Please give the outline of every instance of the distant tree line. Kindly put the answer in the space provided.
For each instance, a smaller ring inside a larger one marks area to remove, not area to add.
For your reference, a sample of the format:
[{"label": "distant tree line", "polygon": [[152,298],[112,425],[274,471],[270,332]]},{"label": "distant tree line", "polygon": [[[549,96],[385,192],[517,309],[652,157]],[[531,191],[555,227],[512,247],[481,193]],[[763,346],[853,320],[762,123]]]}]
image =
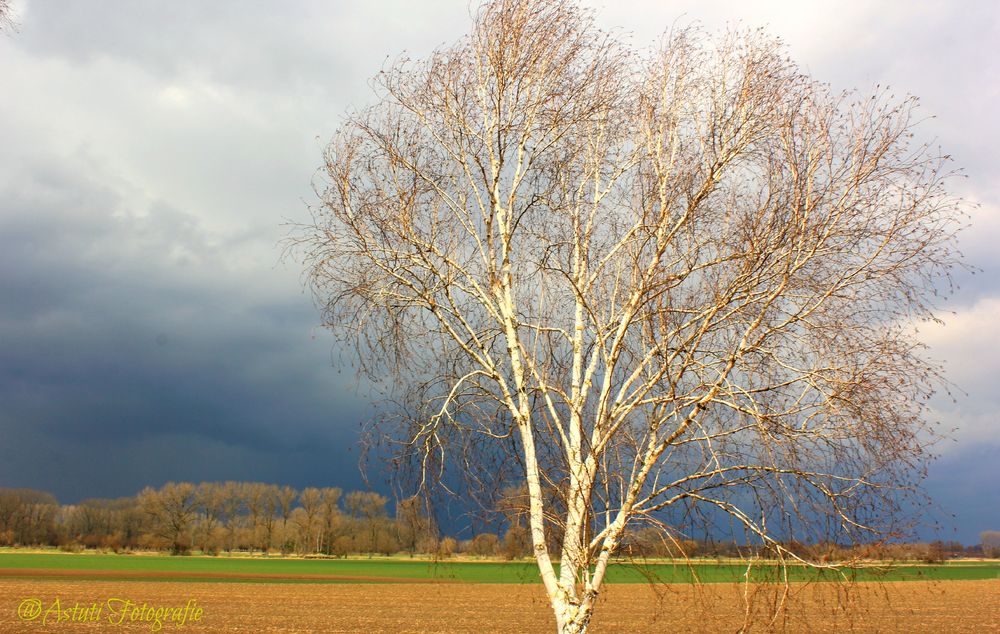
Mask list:
[{"label": "distant tree line", "polygon": [[[421,498],[398,500],[390,517],[388,497],[369,491],[344,492],[336,487],[301,489],[271,484],[231,482],[169,483],[157,489],[147,487],[135,496],[115,499],[87,499],[72,505],[63,505],[49,492],[26,489],[0,488],[0,546],[48,546],[66,549],[143,550],[164,550],[179,554],[196,551],[208,554],[250,552],[327,556],[413,554],[447,557],[458,554],[483,557],[525,558],[531,551],[527,523],[527,498],[520,489],[505,489],[499,497],[495,509],[501,531],[480,533],[463,540],[443,534]],[[957,542],[887,544],[851,547],[828,543],[784,545],[804,558],[834,561],[860,557],[879,559],[934,561],[966,556],[1000,557],[1000,531],[985,531],[978,545],[966,547]],[[622,556],[637,558],[732,557],[766,554],[735,542],[665,538],[663,531],[650,528],[630,532],[623,544]],[[557,525],[548,532],[554,543],[560,539]]]},{"label": "distant tree line", "polygon": [[[973,557],[1000,558],[1000,532],[987,531],[982,534],[982,543],[966,546],[957,541],[944,541],[866,544],[847,545],[830,542],[820,542],[813,544],[804,544],[796,541],[782,542],[782,547],[802,560],[818,562],[841,562],[855,560],[916,561],[934,563],[956,558]],[[679,558],[702,557],[726,558],[768,557],[772,549],[729,541],[722,541],[683,539],[668,539],[659,529],[642,529],[629,534],[622,547],[623,555],[638,558]],[[995,544],[987,539],[988,534],[995,534],[998,538]]]},{"label": "distant tree line", "polygon": [[165,550],[177,553],[196,551],[209,554],[247,552],[340,556],[363,554],[421,554],[447,557],[459,553],[516,558],[528,555],[528,533],[519,525],[508,527],[502,540],[497,534],[482,534],[463,541],[442,534],[423,501],[415,497],[398,501],[390,518],[388,497],[369,491],[344,492],[336,487],[301,489],[271,484],[231,482],[169,483],[157,489],[147,487],[134,497],[84,500],[77,504],[61,505],[51,493],[27,489],[0,488],[0,546],[54,546],[66,549]]},{"label": "distant tree line", "polygon": [[158,489],[147,487],[133,497],[113,499],[87,499],[72,505],[60,505],[51,494],[27,489],[0,489],[0,545],[57,546],[68,548],[97,548],[117,550],[152,549],[181,553],[195,550],[211,554],[239,551],[337,555],[409,552],[436,553],[442,546],[436,524],[417,498],[400,501],[395,507],[395,517],[389,518],[386,497],[374,492],[354,491],[344,494],[340,488],[306,488],[300,491],[289,486],[233,481],[220,483],[169,483]]}]

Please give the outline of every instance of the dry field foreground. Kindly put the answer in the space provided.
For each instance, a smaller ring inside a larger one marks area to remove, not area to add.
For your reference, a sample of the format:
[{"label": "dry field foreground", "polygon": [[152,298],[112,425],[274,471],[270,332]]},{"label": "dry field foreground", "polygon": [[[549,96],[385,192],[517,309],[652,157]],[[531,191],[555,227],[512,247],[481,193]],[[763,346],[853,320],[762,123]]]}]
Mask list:
[{"label": "dry field foreground", "polygon": [[[295,584],[154,582],[0,579],[0,632],[156,632],[153,622],[140,620],[111,623],[107,599],[119,599],[159,607],[183,606],[192,600],[203,609],[200,622],[164,623],[161,632],[350,632],[379,633],[414,632],[553,632],[554,625],[540,585],[446,584]],[[785,620],[773,626],[758,625],[750,631],[823,632],[925,632],[934,634],[1000,632],[1000,580],[861,584],[846,588],[824,583],[794,587]],[[744,620],[744,586],[730,584],[661,586],[658,593],[647,585],[608,585],[592,625],[592,632],[736,632]],[[57,598],[61,610],[102,605],[99,621],[87,623],[62,622],[53,607]],[[752,604],[764,610],[774,598],[773,589],[759,590]],[[19,618],[18,609],[28,613],[40,604],[48,614],[45,624],[41,615],[30,621]]]}]

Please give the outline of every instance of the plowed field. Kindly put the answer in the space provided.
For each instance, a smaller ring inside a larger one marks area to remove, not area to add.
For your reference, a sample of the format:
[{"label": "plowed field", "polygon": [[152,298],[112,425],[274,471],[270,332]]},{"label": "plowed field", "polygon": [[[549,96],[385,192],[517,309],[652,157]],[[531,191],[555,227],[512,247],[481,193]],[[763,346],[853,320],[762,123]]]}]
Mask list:
[{"label": "plowed field", "polygon": [[[0,632],[157,632],[153,609],[190,607],[185,625],[164,618],[161,632],[353,632],[376,633],[417,632],[553,632],[554,624],[541,585],[424,583],[362,584],[149,582],[141,581],[0,579]],[[826,583],[794,586],[783,618],[770,627],[761,624],[750,631],[825,632],[924,632],[934,634],[1000,632],[1000,580],[858,584],[846,588]],[[603,595],[590,631],[600,633],[635,632],[734,632],[743,623],[749,597],[751,611],[769,612],[777,597],[775,588],[759,587],[747,597],[743,585],[713,584],[703,586],[677,585],[655,589],[641,585],[610,585]],[[193,608],[201,608],[200,620],[192,621]],[[73,622],[71,618],[90,618],[88,622]]]}]

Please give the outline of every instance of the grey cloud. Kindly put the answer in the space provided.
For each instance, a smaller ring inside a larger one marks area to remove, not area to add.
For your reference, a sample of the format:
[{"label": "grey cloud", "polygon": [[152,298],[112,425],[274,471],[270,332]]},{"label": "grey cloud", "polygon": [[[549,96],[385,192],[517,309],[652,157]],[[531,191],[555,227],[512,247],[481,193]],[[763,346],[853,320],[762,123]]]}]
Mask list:
[{"label": "grey cloud", "polygon": [[937,523],[936,527],[930,525],[921,532],[924,539],[957,540],[967,544],[979,543],[979,533],[1000,525],[1000,488],[995,486],[997,466],[1000,461],[1000,444],[970,444],[955,452],[947,453],[931,465],[926,483],[927,490],[934,502],[931,512],[931,519]]},{"label": "grey cloud", "polygon": [[[314,0],[286,3],[225,1],[163,3],[156,0],[123,0],[92,3],[65,3],[42,0],[29,3],[21,18],[23,43],[32,52],[86,65],[103,56],[131,61],[165,78],[181,75],[207,75],[212,81],[244,89],[268,91],[276,95],[293,91],[317,92],[327,96],[340,82],[357,84],[372,74],[380,61],[404,48],[429,49],[451,38],[464,25],[466,14],[460,5],[444,0],[421,3],[418,8],[404,0],[389,0],[377,3],[333,3]],[[357,59],[372,60],[374,67],[355,64]],[[395,40],[399,46],[385,47],[386,40]],[[371,37],[374,29],[381,37]]]},{"label": "grey cloud", "polygon": [[[173,479],[190,478],[189,473],[245,472],[252,467],[260,477],[294,477],[294,456],[304,452],[316,461],[325,453],[338,454],[355,441],[356,426],[366,412],[329,370],[329,338],[311,339],[314,309],[291,282],[280,295],[262,298],[244,288],[256,272],[225,270],[205,246],[196,220],[162,203],[154,203],[141,218],[122,215],[122,197],[81,176],[71,163],[23,169],[13,186],[0,190],[0,288],[11,301],[0,303],[0,399],[5,405],[0,435],[33,445],[33,451],[18,451],[0,462],[0,482],[14,482],[46,471],[48,460],[37,461],[39,453],[61,463],[68,473],[88,469],[102,449],[120,457],[108,459],[121,480],[143,482],[155,471]],[[174,269],[191,265],[203,279],[200,283],[185,283]],[[341,479],[356,481],[356,465],[330,468]],[[186,265],[172,254],[180,244],[197,261]],[[90,480],[100,494],[100,481],[114,479],[108,473]],[[57,494],[68,495],[68,479],[53,487]],[[227,447],[218,457],[206,453],[206,447]],[[275,274],[267,262],[256,275]],[[174,454],[184,447],[186,457],[178,462]]]}]

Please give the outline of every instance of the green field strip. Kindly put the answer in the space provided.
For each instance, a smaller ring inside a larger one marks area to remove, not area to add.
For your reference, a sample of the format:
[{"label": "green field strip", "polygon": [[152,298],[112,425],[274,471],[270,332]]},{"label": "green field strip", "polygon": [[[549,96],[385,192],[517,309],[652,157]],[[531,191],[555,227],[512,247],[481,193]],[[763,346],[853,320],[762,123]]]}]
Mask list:
[{"label": "green field strip", "polygon": [[[440,561],[393,559],[312,559],[131,555],[0,552],[0,569],[52,571],[74,571],[65,578],[100,578],[116,580],[207,581],[252,581],[266,583],[342,583],[392,581],[425,581],[475,583],[535,583],[540,579],[534,562],[460,561]],[[780,582],[786,577],[793,582],[838,581],[935,581],[1000,579],[1000,563],[982,562],[928,565],[900,565],[846,569],[836,571],[790,566],[783,570],[773,563],[757,563],[750,570],[749,579],[756,582]],[[610,565],[606,577],[607,583],[690,583],[696,581],[704,583],[742,582],[746,580],[747,564],[694,561],[690,563],[618,563]],[[123,573],[128,577],[100,576],[113,572]],[[173,576],[157,577],[158,572]],[[269,575],[265,578],[252,578],[257,575]]]}]

